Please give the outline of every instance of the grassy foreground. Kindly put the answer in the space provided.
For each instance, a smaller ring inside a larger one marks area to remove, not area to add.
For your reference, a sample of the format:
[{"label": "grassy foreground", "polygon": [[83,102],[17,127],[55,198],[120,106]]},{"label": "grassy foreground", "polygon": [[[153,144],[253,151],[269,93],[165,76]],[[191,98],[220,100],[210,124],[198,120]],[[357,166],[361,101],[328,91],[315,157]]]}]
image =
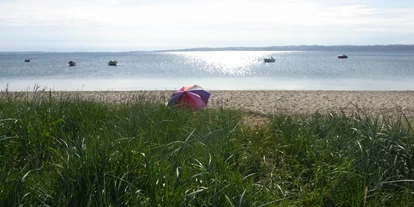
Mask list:
[{"label": "grassy foreground", "polygon": [[278,115],[270,118],[267,124],[252,128],[244,124],[243,120],[247,115],[240,111],[217,109],[206,109],[195,112],[183,109],[169,108],[163,104],[139,98],[125,103],[115,104],[82,100],[74,98],[65,99],[39,98],[20,100],[7,97],[0,99],[0,206],[353,206],[410,206],[414,201],[414,139],[409,121],[401,114],[389,119],[367,116],[361,113],[350,116],[340,114],[300,116]]}]

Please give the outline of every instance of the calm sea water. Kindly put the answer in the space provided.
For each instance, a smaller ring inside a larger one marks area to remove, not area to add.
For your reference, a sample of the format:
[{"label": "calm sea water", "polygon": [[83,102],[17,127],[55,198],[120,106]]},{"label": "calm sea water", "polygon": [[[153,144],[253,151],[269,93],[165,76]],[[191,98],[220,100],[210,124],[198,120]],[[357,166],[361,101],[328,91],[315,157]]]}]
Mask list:
[{"label": "calm sea water", "polygon": [[[346,52],[348,59],[338,59],[336,55],[343,54],[333,51],[210,51],[206,52],[136,52],[114,53],[0,53],[0,90],[19,91],[29,91],[35,88],[58,90],[115,90],[173,90],[178,89],[182,86],[196,84],[210,90],[357,90],[414,90],[414,53],[401,51],[385,52],[362,52],[354,51]],[[273,63],[264,63],[263,59],[272,56],[277,60]],[[108,60],[118,60],[118,66],[107,66]],[[70,59],[78,64],[73,67],[67,66]],[[24,62],[24,58],[32,58],[30,63]]]}]

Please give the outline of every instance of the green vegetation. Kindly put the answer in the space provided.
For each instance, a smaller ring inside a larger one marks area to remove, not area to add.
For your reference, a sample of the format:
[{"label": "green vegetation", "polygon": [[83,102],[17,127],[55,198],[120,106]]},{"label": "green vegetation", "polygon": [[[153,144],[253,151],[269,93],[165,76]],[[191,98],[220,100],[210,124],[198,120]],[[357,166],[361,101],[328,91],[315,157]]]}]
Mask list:
[{"label": "green vegetation", "polygon": [[70,98],[54,99],[50,97],[20,100],[5,96],[0,101],[0,206],[353,206],[410,206],[414,201],[414,139],[409,121],[402,115],[390,118],[374,117],[361,113],[350,116],[339,114],[300,116],[279,115],[269,118],[268,123],[255,127],[249,127],[243,124],[247,114],[237,111],[211,108],[195,112],[184,109],[170,108],[163,104],[139,98],[125,103],[114,104]]}]

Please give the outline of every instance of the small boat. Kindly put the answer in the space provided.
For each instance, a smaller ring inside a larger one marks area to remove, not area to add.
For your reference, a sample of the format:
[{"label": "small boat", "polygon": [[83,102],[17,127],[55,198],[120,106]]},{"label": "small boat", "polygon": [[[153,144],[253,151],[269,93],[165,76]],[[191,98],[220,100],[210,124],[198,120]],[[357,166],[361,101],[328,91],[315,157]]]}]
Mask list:
[{"label": "small boat", "polygon": [[24,62],[30,62],[31,59],[25,59]]},{"label": "small boat", "polygon": [[263,59],[265,63],[266,62],[275,62],[275,60],[272,56],[271,58],[267,58]]},{"label": "small boat", "polygon": [[116,66],[117,65],[117,61],[113,60],[110,60],[108,63],[109,66]]},{"label": "small boat", "polygon": [[70,61],[68,62],[69,66],[75,66],[76,64],[76,62],[72,61]]},{"label": "small boat", "polygon": [[340,59],[344,59],[348,58],[348,56],[344,54],[340,55],[338,55],[339,60]]}]

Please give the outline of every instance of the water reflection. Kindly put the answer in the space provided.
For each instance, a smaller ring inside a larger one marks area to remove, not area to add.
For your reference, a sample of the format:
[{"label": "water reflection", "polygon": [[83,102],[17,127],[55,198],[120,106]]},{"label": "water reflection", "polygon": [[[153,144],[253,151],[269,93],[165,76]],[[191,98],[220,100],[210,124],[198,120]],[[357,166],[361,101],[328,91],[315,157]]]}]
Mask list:
[{"label": "water reflection", "polygon": [[207,51],[200,52],[174,52],[170,54],[178,55],[185,59],[186,64],[197,65],[202,70],[211,74],[216,74],[222,76],[250,76],[255,74],[257,68],[263,64],[263,58],[272,56],[276,58],[277,54],[283,52],[279,52],[271,51],[273,52],[263,51]]}]

